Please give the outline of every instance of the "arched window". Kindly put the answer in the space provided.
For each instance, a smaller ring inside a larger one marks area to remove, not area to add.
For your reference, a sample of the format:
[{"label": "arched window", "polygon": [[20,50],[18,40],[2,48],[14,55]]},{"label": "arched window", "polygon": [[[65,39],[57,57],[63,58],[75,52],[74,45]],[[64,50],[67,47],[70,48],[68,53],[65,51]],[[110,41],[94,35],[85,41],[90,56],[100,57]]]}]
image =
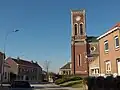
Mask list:
[{"label": "arched window", "polygon": [[80,24],[80,35],[83,35],[83,24]]},{"label": "arched window", "polygon": [[75,31],[75,35],[77,35],[77,24],[75,24],[74,27]]}]

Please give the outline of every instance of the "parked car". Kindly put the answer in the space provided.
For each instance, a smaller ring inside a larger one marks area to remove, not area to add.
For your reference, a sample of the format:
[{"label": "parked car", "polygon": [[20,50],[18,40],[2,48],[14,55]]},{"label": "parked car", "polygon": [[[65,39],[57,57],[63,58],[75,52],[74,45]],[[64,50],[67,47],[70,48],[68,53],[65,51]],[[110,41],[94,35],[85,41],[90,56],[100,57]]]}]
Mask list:
[{"label": "parked car", "polygon": [[10,86],[10,90],[33,90],[34,87],[31,87],[30,83],[26,81],[13,81]]}]

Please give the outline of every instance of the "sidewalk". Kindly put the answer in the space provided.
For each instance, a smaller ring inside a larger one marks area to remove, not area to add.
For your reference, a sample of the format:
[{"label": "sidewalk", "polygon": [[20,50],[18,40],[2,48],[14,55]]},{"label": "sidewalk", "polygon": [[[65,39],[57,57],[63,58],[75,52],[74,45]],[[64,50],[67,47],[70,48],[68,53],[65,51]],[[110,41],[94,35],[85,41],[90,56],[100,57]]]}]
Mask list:
[{"label": "sidewalk", "polygon": [[0,90],[9,90],[9,88],[7,87],[0,87]]}]

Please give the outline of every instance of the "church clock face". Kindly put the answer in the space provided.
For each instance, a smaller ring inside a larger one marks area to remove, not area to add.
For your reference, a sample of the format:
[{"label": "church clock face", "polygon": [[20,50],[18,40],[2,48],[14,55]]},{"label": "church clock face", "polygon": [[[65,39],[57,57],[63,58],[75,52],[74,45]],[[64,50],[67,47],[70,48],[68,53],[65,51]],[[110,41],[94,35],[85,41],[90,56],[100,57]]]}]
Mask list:
[{"label": "church clock face", "polygon": [[77,16],[76,19],[76,21],[80,21],[81,17],[79,16]]}]

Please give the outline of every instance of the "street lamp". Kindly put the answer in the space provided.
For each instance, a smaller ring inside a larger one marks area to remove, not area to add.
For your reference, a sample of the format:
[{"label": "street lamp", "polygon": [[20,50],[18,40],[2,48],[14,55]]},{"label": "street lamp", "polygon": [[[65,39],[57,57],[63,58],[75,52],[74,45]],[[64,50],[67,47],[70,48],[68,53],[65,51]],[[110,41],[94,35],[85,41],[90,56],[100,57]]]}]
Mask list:
[{"label": "street lamp", "polygon": [[12,31],[11,31],[7,33],[6,32],[5,38],[4,47],[3,54],[2,58],[3,57],[1,64],[2,62],[1,67],[1,87],[2,85],[4,73],[4,64],[5,56],[6,50],[5,52],[6,47],[6,43],[8,35],[14,32],[18,32],[20,30],[14,30]]}]

